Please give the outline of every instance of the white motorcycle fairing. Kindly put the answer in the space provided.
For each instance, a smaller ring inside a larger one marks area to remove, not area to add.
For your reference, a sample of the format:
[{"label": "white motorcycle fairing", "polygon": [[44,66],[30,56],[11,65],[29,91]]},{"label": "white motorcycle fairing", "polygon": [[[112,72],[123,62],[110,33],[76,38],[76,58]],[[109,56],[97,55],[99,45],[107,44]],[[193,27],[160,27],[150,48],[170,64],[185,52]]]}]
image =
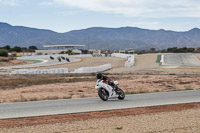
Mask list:
[{"label": "white motorcycle fairing", "polygon": [[109,98],[118,97],[118,96],[113,88],[114,87],[112,87],[109,85],[103,82],[103,80],[99,79],[98,79],[96,83],[95,89],[96,88],[98,90],[102,88],[106,89],[107,90],[109,94]]}]

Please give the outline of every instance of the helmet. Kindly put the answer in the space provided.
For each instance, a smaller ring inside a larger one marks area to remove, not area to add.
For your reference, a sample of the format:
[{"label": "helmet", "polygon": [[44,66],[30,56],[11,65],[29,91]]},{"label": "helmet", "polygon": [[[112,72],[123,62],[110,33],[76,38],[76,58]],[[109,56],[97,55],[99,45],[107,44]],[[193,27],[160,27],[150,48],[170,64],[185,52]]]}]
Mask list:
[{"label": "helmet", "polygon": [[118,81],[114,81],[115,86],[116,85],[119,85],[119,82]]},{"label": "helmet", "polygon": [[101,79],[102,78],[102,74],[101,73],[97,73],[96,77],[98,78],[96,79]]}]

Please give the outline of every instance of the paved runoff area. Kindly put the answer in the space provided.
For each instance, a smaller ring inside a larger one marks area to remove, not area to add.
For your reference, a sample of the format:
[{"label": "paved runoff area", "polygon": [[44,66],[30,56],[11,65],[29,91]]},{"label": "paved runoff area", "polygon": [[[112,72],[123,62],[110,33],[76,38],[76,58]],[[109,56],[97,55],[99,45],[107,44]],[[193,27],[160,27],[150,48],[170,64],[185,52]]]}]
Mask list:
[{"label": "paved runoff area", "polygon": [[195,55],[188,53],[182,53],[180,54],[168,54],[164,55],[164,61],[163,65],[167,65],[178,66],[200,66],[200,61]]}]

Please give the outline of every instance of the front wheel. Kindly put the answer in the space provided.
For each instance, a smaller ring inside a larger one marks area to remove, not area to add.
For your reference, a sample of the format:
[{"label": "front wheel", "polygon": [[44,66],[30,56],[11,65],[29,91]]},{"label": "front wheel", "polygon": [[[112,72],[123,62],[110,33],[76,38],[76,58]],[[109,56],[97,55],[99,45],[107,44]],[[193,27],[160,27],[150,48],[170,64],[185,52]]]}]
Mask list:
[{"label": "front wheel", "polygon": [[103,88],[102,88],[98,90],[98,94],[100,98],[104,101],[107,101],[109,96],[109,95],[108,91]]},{"label": "front wheel", "polygon": [[118,88],[117,92],[119,93],[118,99],[121,100],[123,100],[125,98],[125,94],[122,89]]}]

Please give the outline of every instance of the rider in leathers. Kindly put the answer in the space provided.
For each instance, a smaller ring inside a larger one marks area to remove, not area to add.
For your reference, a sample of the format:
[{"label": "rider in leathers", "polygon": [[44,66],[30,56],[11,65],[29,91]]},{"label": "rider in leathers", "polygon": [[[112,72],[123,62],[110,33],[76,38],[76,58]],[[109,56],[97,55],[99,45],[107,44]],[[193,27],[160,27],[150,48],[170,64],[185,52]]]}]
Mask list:
[{"label": "rider in leathers", "polygon": [[97,79],[99,79],[103,80],[103,82],[111,86],[116,90],[117,88],[116,89],[115,85],[112,80],[108,77],[100,73],[97,73]]}]

